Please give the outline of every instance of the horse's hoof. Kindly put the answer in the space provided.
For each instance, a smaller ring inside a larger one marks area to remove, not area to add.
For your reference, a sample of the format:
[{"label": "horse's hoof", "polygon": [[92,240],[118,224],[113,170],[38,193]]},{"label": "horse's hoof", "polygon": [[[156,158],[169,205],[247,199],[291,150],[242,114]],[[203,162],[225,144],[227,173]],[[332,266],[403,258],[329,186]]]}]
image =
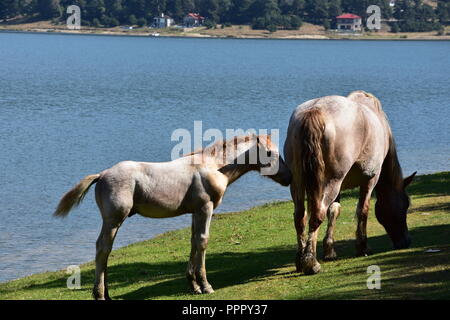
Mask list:
[{"label": "horse's hoof", "polygon": [[356,256],[359,257],[367,257],[367,256],[371,255],[372,252],[370,248],[365,248],[363,249],[357,249]]},{"label": "horse's hoof", "polygon": [[214,293],[214,291],[211,285],[208,286],[204,288],[203,287],[202,293],[206,294],[210,294]]},{"label": "horse's hoof", "polygon": [[324,255],[324,261],[333,261],[337,259],[337,255],[335,251],[333,249],[333,251],[328,253]]},{"label": "horse's hoof", "polygon": [[309,275],[311,275],[319,273],[321,271],[321,267],[314,256],[310,254],[309,254],[303,258],[302,261],[302,267],[304,274]]},{"label": "horse's hoof", "polygon": [[303,271],[302,268],[302,254],[298,253],[297,254],[295,259],[296,271],[297,273],[301,273]]}]

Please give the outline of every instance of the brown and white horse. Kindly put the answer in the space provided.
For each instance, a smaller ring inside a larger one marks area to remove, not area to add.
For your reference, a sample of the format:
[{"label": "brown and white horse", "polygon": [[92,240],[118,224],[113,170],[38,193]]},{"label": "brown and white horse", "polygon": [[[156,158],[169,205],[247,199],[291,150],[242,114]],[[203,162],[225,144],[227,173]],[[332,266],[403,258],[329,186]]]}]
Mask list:
[{"label": "brown and white horse", "polygon": [[227,187],[245,173],[256,170],[282,185],[288,186],[292,176],[279,154],[277,146],[272,143],[269,135],[249,135],[225,141],[220,141],[204,149],[169,162],[156,163],[127,161],[119,163],[100,173],[87,176],[63,196],[54,214],[56,216],[66,216],[73,207],[79,204],[92,184],[96,183],[96,201],[103,219],[102,229],[96,244],[96,268],[93,294],[95,299],[109,299],[107,280],[107,262],[117,231],[126,218],[136,213],[146,217],[157,218],[175,217],[187,213],[192,213],[192,225],[191,252],[186,275],[192,290],[196,293],[213,293],[213,288],[207,281],[205,265],[205,254],[209,237],[209,230],[213,211],[221,202]]},{"label": "brown and white horse", "polygon": [[[284,148],[285,161],[292,174],[291,193],[295,207],[294,220],[297,233],[298,248],[296,262],[297,271],[307,274],[314,274],[320,271],[320,265],[316,258],[316,245],[319,226],[328,216],[328,229],[323,243],[325,260],[334,259],[336,255],[333,246],[333,234],[336,220],[340,213],[339,195],[340,190],[359,187],[360,191],[356,212],[357,218],[356,247],[358,255],[368,255],[366,228],[371,192],[375,189],[377,200],[375,207],[375,213],[378,220],[384,227],[396,248],[407,248],[410,244],[406,218],[409,201],[405,188],[412,181],[415,174],[403,179],[392,132],[380,102],[376,97],[363,91],[355,91],[347,97],[337,96],[329,96],[310,100],[298,106],[291,116]],[[307,197],[307,207],[309,214],[309,230],[306,240],[304,233],[307,218],[304,201]]]}]

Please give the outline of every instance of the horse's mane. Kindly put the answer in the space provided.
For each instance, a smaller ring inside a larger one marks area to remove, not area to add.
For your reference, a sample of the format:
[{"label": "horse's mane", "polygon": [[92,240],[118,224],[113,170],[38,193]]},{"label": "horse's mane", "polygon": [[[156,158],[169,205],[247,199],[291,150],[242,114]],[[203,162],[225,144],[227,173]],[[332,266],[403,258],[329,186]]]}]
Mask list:
[{"label": "horse's mane", "polygon": [[383,164],[380,176],[380,182],[388,183],[395,189],[400,191],[403,186],[403,176],[401,167],[398,158],[395,142],[392,135],[390,131],[389,144],[389,149]]},{"label": "horse's mane", "polygon": [[379,99],[372,94],[361,90],[352,92],[348,96],[348,98],[358,103],[364,104],[369,107],[374,111],[377,112],[384,125],[388,135],[389,145],[388,152],[382,166],[379,182],[382,185],[389,185],[398,190],[403,187],[403,179],[402,170],[398,159],[395,141],[392,132],[388,119],[382,107]]},{"label": "horse's mane", "polygon": [[380,113],[380,117],[384,120],[384,124],[388,134],[389,148],[387,154],[383,163],[379,181],[383,183],[387,183],[395,189],[400,191],[403,187],[403,176],[402,169],[399,162],[395,140],[388,120],[387,116],[382,108],[379,100],[371,94],[371,96],[375,99],[375,103]]}]

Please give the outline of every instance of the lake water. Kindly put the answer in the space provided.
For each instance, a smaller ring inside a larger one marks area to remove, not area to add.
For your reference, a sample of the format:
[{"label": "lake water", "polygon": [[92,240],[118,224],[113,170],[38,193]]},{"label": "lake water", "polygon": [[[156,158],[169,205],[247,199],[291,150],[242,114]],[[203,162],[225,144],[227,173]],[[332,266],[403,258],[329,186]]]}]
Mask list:
[{"label": "lake water", "polygon": [[[178,128],[193,130],[194,120],[203,120],[203,130],[210,128],[278,128],[283,143],[291,111],[299,104],[311,98],[333,94],[345,95],[356,89],[364,89],[379,97],[390,119],[397,142],[401,163],[406,175],[417,169],[421,174],[450,169],[450,94],[450,42],[413,41],[340,41],[196,39],[0,33],[0,233],[0,282],[37,272],[58,269],[92,260],[95,254],[95,241],[100,229],[101,219],[91,190],[81,206],[65,220],[55,219],[51,215],[60,197],[85,175],[99,172],[122,160],[153,161],[170,161],[170,153],[176,142],[171,142],[171,133]],[[275,200],[289,198],[289,190],[255,174],[249,174],[230,187],[218,212],[238,210]],[[190,225],[190,215],[169,219],[146,219],[136,215],[125,222],[116,239],[115,248],[152,237],[163,232]]]}]

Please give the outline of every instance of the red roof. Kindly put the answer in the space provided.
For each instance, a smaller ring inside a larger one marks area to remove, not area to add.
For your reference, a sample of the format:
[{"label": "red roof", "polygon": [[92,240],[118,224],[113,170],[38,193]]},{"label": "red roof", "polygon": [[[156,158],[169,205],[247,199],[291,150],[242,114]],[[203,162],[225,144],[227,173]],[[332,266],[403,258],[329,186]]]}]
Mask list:
[{"label": "red roof", "polygon": [[360,16],[349,13],[345,14],[335,17],[338,19],[361,19],[361,17]]},{"label": "red roof", "polygon": [[205,18],[203,17],[198,14],[192,13],[188,13],[188,16],[190,16],[194,18],[195,19],[199,19],[201,20]]}]

